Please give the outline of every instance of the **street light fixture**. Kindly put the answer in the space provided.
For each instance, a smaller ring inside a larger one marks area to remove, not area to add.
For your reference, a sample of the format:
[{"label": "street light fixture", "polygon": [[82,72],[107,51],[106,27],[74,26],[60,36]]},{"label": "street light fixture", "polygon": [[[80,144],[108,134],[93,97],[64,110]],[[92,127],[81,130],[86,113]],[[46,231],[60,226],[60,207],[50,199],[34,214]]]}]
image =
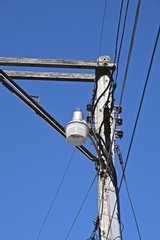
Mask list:
[{"label": "street light fixture", "polygon": [[78,107],[73,113],[72,120],[67,124],[65,129],[66,133],[66,137],[69,143],[75,146],[80,146],[84,144],[85,143],[89,133],[89,128],[86,122],[83,118],[83,116],[82,112]]}]

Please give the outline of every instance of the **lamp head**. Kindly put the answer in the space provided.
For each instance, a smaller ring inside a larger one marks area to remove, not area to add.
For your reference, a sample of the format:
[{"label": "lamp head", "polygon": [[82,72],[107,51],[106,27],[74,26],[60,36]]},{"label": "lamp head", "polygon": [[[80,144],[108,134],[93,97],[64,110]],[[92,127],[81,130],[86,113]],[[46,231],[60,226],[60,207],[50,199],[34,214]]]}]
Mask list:
[{"label": "lamp head", "polygon": [[67,124],[65,129],[66,133],[66,137],[69,143],[75,146],[80,146],[84,144],[88,135],[89,131],[89,128],[85,121],[83,119],[83,115],[80,109],[78,107],[73,113],[72,120]]}]

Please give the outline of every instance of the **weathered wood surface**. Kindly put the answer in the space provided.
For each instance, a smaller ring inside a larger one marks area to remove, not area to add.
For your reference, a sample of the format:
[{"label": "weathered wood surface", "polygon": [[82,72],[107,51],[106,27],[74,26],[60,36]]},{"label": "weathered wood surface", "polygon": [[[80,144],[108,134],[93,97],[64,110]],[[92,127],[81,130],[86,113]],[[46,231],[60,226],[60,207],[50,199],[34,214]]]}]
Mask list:
[{"label": "weathered wood surface", "polygon": [[103,64],[102,63],[98,64],[97,63],[96,61],[91,61],[73,60],[63,60],[47,59],[43,59],[25,58],[13,58],[7,57],[9,58],[1,57],[0,58],[0,65],[7,66],[19,66],[32,67],[36,67],[62,68],[72,68],[91,69],[95,69],[99,66],[103,67],[114,68],[115,64],[111,62],[110,62]]},{"label": "weathered wood surface", "polygon": [[49,67],[60,68],[58,67],[65,68],[90,68],[92,69],[96,67],[96,62],[88,61],[70,60],[64,60],[46,59],[42,59],[24,58],[5,58],[1,57],[0,60],[0,65],[11,66],[20,66],[37,67]]},{"label": "weathered wood surface", "polygon": [[94,82],[95,80],[95,74],[87,74],[71,73],[47,72],[37,72],[19,71],[5,71],[5,73],[13,79],[31,80],[42,80],[57,81],[55,80],[64,81],[70,81],[87,82]]}]

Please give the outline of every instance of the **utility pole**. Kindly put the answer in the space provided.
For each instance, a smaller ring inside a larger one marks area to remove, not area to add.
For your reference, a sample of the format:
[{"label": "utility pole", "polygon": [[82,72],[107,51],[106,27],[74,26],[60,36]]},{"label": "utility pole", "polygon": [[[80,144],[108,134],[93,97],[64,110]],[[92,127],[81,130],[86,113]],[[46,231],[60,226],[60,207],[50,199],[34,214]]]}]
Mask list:
[{"label": "utility pole", "polygon": [[[116,173],[114,166],[114,146],[115,130],[114,109],[114,95],[115,85],[113,79],[113,74],[115,67],[115,63],[111,62],[108,56],[99,57],[98,62],[94,61],[65,60],[43,59],[15,58],[4,58],[0,57],[0,66],[26,67],[35,68],[61,68],[84,69],[91,69],[95,70],[95,74],[73,73],[59,73],[51,71],[52,72],[18,71],[4,71],[0,68],[0,81],[9,91],[15,95],[29,107],[61,135],[66,138],[65,128],[48,113],[40,104],[36,102],[32,95],[29,94],[14,81],[19,79],[28,80],[59,81],[94,82],[96,81],[97,86],[96,91],[96,99],[94,108],[95,126],[94,134],[96,138],[96,148],[98,152],[98,158],[83,146],[76,146],[86,157],[97,164],[98,176],[98,222],[97,226],[99,227],[99,240],[121,240],[120,219],[118,195]],[[73,124],[76,120],[78,124],[81,123],[85,126],[83,119],[78,120],[74,119]],[[79,137],[81,133],[81,130],[80,133],[76,133],[74,137]]]},{"label": "utility pole", "polygon": [[[103,69],[99,67],[96,71],[97,91],[97,105],[95,111],[95,131],[98,137],[99,141],[98,147],[101,155],[100,163],[98,167],[99,168],[98,185],[98,198],[99,236],[99,240],[108,240],[121,239],[120,222],[120,218],[118,200],[118,196],[116,178],[116,173],[114,170],[114,132],[115,128],[114,113],[114,108],[113,110],[114,102],[114,92],[115,88],[114,83],[112,79],[112,74],[107,68]],[[107,56],[103,56],[98,59],[98,63],[103,65],[110,61],[110,58]]]}]

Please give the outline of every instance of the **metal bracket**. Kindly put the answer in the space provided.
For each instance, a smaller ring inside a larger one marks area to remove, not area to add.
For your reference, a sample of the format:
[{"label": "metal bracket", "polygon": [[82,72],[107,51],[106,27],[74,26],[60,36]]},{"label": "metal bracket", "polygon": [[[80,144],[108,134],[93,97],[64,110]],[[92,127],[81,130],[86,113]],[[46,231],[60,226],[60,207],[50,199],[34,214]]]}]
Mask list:
[{"label": "metal bracket", "polygon": [[104,56],[100,56],[97,61],[97,67],[101,67],[105,68],[103,67],[110,69],[114,71],[116,67],[116,64],[115,63],[110,61],[110,57],[106,55]]},{"label": "metal bracket", "polygon": [[[37,114],[41,117],[52,127],[65,138],[66,138],[65,130],[63,126],[58,122],[45,110],[26,92],[16,83],[12,80],[12,78],[7,75],[4,71],[0,69],[0,80],[5,87],[11,92],[13,93],[29,107]],[[96,162],[97,160],[97,158],[87,149],[83,146],[80,146],[76,148],[79,150],[87,157],[92,161]]]}]

